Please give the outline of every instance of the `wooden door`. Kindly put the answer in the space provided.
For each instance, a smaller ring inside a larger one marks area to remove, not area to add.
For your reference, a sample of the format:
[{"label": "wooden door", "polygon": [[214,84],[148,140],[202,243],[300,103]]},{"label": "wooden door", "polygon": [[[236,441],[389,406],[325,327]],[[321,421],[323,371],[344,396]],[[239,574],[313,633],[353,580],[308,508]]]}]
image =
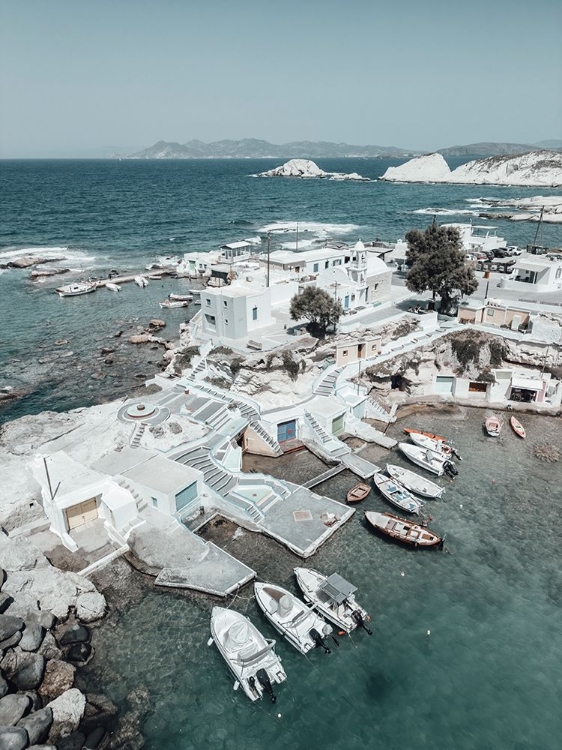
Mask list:
[{"label": "wooden door", "polygon": [[98,510],[96,501],[96,497],[66,509],[66,513],[68,528],[69,531],[90,521],[95,520],[98,516]]}]

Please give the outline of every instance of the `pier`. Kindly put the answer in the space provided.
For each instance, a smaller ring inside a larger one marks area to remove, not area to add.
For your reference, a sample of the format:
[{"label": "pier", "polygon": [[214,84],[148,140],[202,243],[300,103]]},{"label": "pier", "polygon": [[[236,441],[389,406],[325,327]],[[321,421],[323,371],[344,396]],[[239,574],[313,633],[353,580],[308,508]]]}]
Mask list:
[{"label": "pier", "polygon": [[340,463],[305,483],[302,486],[308,489],[310,489],[335,476],[339,474],[348,468],[347,466],[342,463]]},{"label": "pier", "polygon": [[105,287],[108,283],[121,284],[134,282],[135,278],[141,276],[149,280],[159,280],[150,278],[156,276],[162,277],[171,275],[175,272],[171,269],[153,269],[155,270],[134,273],[122,276],[115,276],[101,280],[97,280],[96,283],[98,287]]}]

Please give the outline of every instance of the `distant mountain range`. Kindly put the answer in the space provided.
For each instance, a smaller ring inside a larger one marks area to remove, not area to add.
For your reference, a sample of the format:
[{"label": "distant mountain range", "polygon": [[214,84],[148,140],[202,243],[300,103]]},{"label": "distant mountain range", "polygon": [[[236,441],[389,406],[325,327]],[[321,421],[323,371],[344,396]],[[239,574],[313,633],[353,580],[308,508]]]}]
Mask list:
[{"label": "distant mountain range", "polygon": [[[395,147],[368,145],[364,146],[350,145],[345,143],[298,141],[279,145],[256,139],[244,139],[240,140],[224,140],[207,143],[197,140],[192,140],[186,143],[159,141],[151,147],[132,154],[118,155],[119,158],[140,159],[211,159],[276,158],[280,159],[301,158],[341,158],[352,157],[381,158],[403,158],[419,155],[425,152]],[[486,142],[441,149],[438,153],[449,157],[510,155],[523,153],[539,149],[562,149],[562,140],[550,140],[532,144],[519,144]]]}]

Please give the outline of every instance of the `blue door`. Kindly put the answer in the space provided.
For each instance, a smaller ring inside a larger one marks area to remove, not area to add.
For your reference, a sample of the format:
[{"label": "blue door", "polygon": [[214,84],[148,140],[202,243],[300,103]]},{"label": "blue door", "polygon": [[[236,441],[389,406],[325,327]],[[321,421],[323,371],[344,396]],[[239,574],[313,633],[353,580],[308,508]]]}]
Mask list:
[{"label": "blue door", "polygon": [[350,308],[349,307],[350,300],[349,295],[346,295],[344,299],[344,308],[346,309]]},{"label": "blue door", "polygon": [[175,496],[176,511],[182,510],[186,505],[197,497],[197,483],[195,482],[190,485],[179,492]]},{"label": "blue door", "polygon": [[277,428],[277,439],[279,443],[295,439],[296,437],[296,420],[291,420],[291,421],[280,423]]}]

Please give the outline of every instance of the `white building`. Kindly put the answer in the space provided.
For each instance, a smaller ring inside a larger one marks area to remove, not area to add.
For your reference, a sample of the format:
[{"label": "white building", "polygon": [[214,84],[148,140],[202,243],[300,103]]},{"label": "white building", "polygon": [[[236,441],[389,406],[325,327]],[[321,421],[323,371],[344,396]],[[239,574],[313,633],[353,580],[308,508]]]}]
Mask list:
[{"label": "white building", "polygon": [[554,261],[529,255],[521,257],[517,260],[509,277],[500,280],[499,287],[529,293],[543,293],[556,291],[562,289],[562,261]]},{"label": "white building", "polygon": [[458,228],[463,248],[467,253],[476,252],[474,253],[491,251],[497,249],[506,248],[507,244],[505,238],[497,236],[497,227],[473,225],[468,223],[452,223],[441,225],[444,227]]}]

